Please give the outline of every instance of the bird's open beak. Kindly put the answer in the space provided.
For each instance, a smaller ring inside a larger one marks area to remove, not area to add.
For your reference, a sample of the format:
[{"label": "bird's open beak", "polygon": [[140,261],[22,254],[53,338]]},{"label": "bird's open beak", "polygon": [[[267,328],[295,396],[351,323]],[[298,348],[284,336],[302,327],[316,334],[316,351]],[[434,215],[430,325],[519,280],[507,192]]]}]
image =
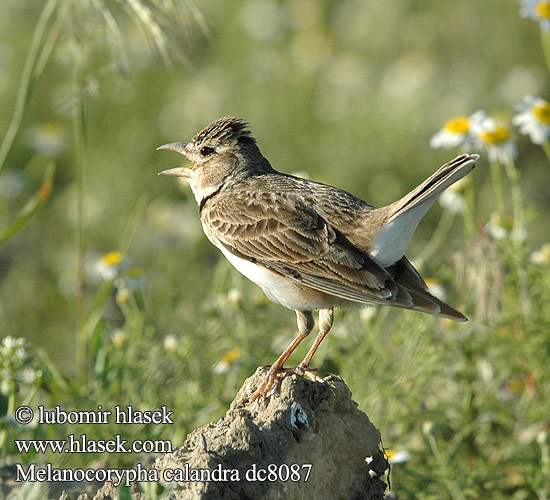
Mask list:
[{"label": "bird's open beak", "polygon": [[[192,172],[191,168],[177,167],[159,172],[158,175],[163,175],[180,177],[184,177],[188,178],[192,176]],[[178,142],[162,145],[155,149],[160,150],[169,150],[177,152],[185,156],[185,148],[188,143]]]},{"label": "bird's open beak", "polygon": [[169,150],[177,152],[184,155],[185,157],[185,149],[188,143],[180,142],[173,142],[175,143],[171,143],[160,146],[155,149],[160,150]]},{"label": "bird's open beak", "polygon": [[178,167],[159,172],[157,175],[163,175],[170,176],[183,177],[188,178],[192,176],[192,172],[191,168],[179,167]]}]

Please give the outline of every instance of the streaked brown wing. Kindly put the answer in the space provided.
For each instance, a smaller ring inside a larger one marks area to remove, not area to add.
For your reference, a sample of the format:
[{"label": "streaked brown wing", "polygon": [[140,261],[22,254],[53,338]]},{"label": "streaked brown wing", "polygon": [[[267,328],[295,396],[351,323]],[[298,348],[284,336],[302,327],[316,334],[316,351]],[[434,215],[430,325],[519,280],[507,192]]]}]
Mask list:
[{"label": "streaked brown wing", "polygon": [[[291,193],[245,192],[234,196],[229,193],[221,194],[202,211],[201,218],[210,239],[219,241],[226,249],[235,255],[287,276],[309,287],[342,299],[363,303],[393,303],[397,299],[398,287],[388,273],[365,253],[356,247],[341,233],[296,194]],[[405,307],[412,305],[408,296]]]}]

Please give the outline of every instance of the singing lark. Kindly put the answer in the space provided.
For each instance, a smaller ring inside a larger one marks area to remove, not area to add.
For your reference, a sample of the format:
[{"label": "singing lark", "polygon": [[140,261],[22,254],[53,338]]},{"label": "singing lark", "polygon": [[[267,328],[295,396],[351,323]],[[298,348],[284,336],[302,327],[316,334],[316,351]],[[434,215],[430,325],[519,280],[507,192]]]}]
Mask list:
[{"label": "singing lark", "polygon": [[480,156],[463,154],[446,164],[400,200],[380,208],[375,208],[359,198],[341,189],[276,171],[262,154],[245,121],[232,116],[215,120],[187,143],[177,142],[164,145],[157,148],[175,151],[188,158],[193,166],[164,170],[159,175],[184,177],[189,183],[199,206],[202,226],[207,237],[243,275],[260,286],[270,300],[296,311],[298,334],[273,365],[253,396],[253,400],[266,396],[289,356],[314,327],[313,310],[319,310],[319,332],[311,348],[296,370],[315,376],[308,368],[313,355],[333,325],[333,307],[365,306],[371,304],[387,305],[414,310],[458,321],[467,321],[465,316],[431,294],[423,279],[404,254],[418,223],[442,191],[469,173]]}]

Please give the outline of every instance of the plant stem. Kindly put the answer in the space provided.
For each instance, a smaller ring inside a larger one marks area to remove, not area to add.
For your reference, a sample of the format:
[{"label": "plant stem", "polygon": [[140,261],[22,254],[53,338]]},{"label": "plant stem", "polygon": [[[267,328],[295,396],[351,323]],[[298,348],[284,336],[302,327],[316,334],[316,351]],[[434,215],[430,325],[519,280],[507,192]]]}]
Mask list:
[{"label": "plant stem", "polygon": [[444,456],[439,449],[434,435],[430,432],[427,436],[430,447],[435,458],[441,470],[443,477],[443,481],[447,487],[448,493],[453,500],[463,500],[466,498],[458,486],[452,481],[448,463]]},{"label": "plant stem", "polygon": [[541,144],[541,145],[549,162],[550,162],[550,140],[549,142],[548,140]]},{"label": "plant stem", "polygon": [[88,366],[87,361],[87,342],[85,324],[86,315],[85,298],[84,264],[85,242],[84,214],[85,196],[85,181],[86,163],[85,140],[85,111],[83,102],[82,83],[79,69],[75,69],[73,75],[73,86],[74,100],[72,108],[72,116],[77,184],[76,243],[76,249],[77,297],[76,311],[77,323],[77,344],[76,348],[77,356],[77,365],[80,371],[79,376],[85,383]]},{"label": "plant stem", "polygon": [[21,125],[25,109],[32,91],[36,75],[37,64],[39,60],[42,69],[45,63],[44,58],[51,53],[52,45],[43,43],[47,27],[50,20],[55,11],[58,0],[48,0],[43,9],[37,22],[25,62],[15,102],[14,111],[0,148],[0,172],[3,167],[8,154]]},{"label": "plant stem", "polygon": [[515,165],[514,160],[510,158],[504,165],[509,182],[512,196],[513,214],[513,232],[512,237],[513,255],[512,257],[516,268],[519,281],[519,291],[523,311],[525,315],[530,314],[531,306],[528,292],[527,275],[523,262],[524,245],[523,242],[523,233],[525,224],[524,205],[519,172]]},{"label": "plant stem", "polygon": [[514,221],[514,228],[521,232],[523,229],[525,223],[523,205],[523,198],[521,190],[520,177],[519,172],[516,167],[513,159],[509,159],[504,165],[505,170],[510,183],[512,198]]},{"label": "plant stem", "polygon": [[[8,383],[9,388],[9,392],[7,408],[6,415],[10,416],[14,413],[15,409],[16,397],[17,388],[15,383],[12,379]],[[6,441],[8,430],[3,428],[0,432],[0,449],[2,452],[2,456],[5,456],[5,450],[4,446]]]},{"label": "plant stem", "polygon": [[503,188],[501,172],[501,166],[498,162],[494,161],[490,161],[490,167],[492,179],[495,198],[495,202],[498,215],[499,215],[502,223],[504,223],[505,215],[505,209]]},{"label": "plant stem", "polygon": [[445,209],[437,225],[432,234],[432,236],[417,260],[416,261],[417,267],[422,267],[424,263],[428,261],[444,242],[452,225],[454,219],[454,215],[449,209]]},{"label": "plant stem", "polygon": [[550,72],[550,33],[547,29],[543,28],[541,23],[540,31],[541,41],[544,57],[548,71]]},{"label": "plant stem", "polygon": [[473,182],[469,182],[466,186],[464,192],[464,196],[466,203],[466,209],[464,215],[464,223],[465,235],[469,237],[473,236],[476,232],[475,217],[475,194]]},{"label": "plant stem", "polygon": [[138,201],[130,216],[119,242],[118,249],[122,254],[126,254],[135,234],[147,207],[148,202],[147,198],[143,196]]},{"label": "plant stem", "polygon": [[538,440],[541,450],[541,486],[539,490],[539,498],[542,500],[548,500],[547,492],[550,492],[550,452],[547,439],[547,436],[542,436]]},{"label": "plant stem", "polygon": [[55,164],[51,161],[46,167],[41,186],[35,195],[27,201],[27,202],[19,212],[14,220],[7,228],[0,230],[0,244],[2,244],[14,235],[26,225],[34,216],[41,206],[45,203],[48,198],[52,188],[53,180],[55,169]]}]

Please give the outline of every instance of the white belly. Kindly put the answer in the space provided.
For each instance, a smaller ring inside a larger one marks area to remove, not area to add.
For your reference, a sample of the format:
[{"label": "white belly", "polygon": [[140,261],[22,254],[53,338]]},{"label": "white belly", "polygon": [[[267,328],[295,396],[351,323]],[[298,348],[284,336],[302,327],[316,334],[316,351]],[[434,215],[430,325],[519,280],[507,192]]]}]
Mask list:
[{"label": "white belly", "polygon": [[218,247],[233,266],[246,277],[260,287],[269,299],[288,308],[302,311],[315,310],[328,306],[319,299],[314,299],[315,294],[313,290],[309,293],[302,289],[289,278],[284,277],[259,265],[238,257],[232,254],[222,246]]}]

